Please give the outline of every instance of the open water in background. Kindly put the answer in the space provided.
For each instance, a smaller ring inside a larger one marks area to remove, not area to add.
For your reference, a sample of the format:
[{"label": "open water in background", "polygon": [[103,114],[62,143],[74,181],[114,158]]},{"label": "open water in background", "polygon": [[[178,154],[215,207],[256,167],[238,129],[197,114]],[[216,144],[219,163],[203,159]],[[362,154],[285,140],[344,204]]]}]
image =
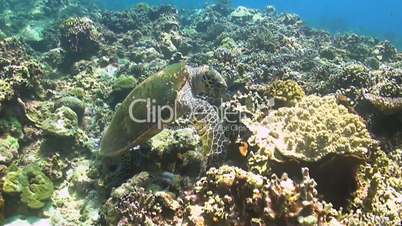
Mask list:
[{"label": "open water in background", "polygon": [[[339,32],[343,33],[348,32],[352,32],[364,35],[373,36],[381,40],[386,39],[392,41],[401,51],[402,47],[402,0],[232,0],[233,7],[240,5],[253,8],[264,8],[268,5],[272,5],[280,12],[286,12],[295,13],[301,16],[306,23],[312,27],[319,28],[335,33]],[[197,0],[150,0],[146,1],[132,0],[99,0],[105,8],[116,10],[128,8],[140,2],[145,2],[149,4],[169,4],[174,5],[178,8],[200,8],[215,1],[211,0],[203,1]]]}]

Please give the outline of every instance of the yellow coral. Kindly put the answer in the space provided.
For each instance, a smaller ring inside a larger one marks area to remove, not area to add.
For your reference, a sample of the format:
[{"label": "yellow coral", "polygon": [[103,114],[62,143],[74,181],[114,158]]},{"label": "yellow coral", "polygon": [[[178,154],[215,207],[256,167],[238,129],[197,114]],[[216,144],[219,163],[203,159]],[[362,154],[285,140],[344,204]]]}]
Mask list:
[{"label": "yellow coral", "polygon": [[305,92],[304,91],[295,81],[289,80],[277,80],[267,87],[265,94],[271,97],[273,97],[278,104],[288,106],[292,106],[294,105],[305,96]]},{"label": "yellow coral", "polygon": [[[345,156],[352,156],[359,159],[365,159],[371,147],[374,143],[369,134],[364,124],[357,115],[352,114],[344,107],[337,104],[335,97],[325,97],[309,96],[305,98],[294,107],[288,108],[282,108],[272,112],[261,122],[249,122],[248,126],[254,135],[250,138],[249,143],[259,148],[257,155],[263,156],[263,158],[281,162],[286,161],[290,159],[307,162],[315,162],[330,154],[335,154]],[[251,165],[258,161],[250,160]]]}]

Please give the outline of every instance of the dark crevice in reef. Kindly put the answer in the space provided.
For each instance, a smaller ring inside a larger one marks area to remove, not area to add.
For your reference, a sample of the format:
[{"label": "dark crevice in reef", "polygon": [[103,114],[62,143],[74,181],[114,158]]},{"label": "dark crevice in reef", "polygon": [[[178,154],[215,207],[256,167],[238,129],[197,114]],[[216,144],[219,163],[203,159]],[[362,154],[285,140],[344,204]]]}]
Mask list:
[{"label": "dark crevice in reef", "polygon": [[310,175],[317,183],[317,190],[324,200],[332,203],[335,208],[339,208],[341,207],[346,208],[352,195],[357,189],[357,182],[355,178],[357,168],[359,164],[358,160],[349,158],[344,156],[330,156],[315,163],[301,163],[294,161],[287,161],[286,164],[273,164],[272,167],[274,174],[281,175],[286,172],[290,178],[298,179],[302,180],[302,176],[300,173],[300,168],[307,167],[310,171]]},{"label": "dark crevice in reef", "polygon": [[388,153],[394,150],[398,146],[399,142],[399,138],[402,133],[402,112],[399,112],[391,114],[385,114],[374,108],[371,104],[366,102],[361,102],[356,108],[360,115],[365,119],[367,123],[367,127],[374,139],[380,141],[381,149]]}]

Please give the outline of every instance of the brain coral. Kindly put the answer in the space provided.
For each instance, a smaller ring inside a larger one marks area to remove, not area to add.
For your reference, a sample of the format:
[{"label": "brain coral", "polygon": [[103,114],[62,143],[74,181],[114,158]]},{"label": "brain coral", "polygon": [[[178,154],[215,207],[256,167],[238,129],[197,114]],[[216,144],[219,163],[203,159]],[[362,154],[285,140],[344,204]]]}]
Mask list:
[{"label": "brain coral", "polygon": [[352,156],[361,159],[365,159],[371,147],[374,143],[369,134],[364,124],[357,115],[348,112],[346,108],[337,104],[335,97],[326,97],[308,96],[299,102],[295,107],[287,108],[282,108],[272,112],[262,121],[257,123],[249,122],[248,126],[254,135],[250,138],[249,142],[258,148],[257,156],[253,157],[250,163],[252,166],[257,158],[268,158],[280,162],[286,161],[290,159],[306,162],[316,162],[331,154],[335,154],[345,156]]}]

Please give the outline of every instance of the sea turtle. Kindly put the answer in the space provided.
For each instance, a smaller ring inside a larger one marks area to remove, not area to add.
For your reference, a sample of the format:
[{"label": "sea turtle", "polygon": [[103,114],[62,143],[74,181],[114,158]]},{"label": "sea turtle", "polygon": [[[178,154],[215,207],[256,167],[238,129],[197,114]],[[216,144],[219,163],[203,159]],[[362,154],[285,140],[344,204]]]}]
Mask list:
[{"label": "sea turtle", "polygon": [[201,138],[205,153],[205,156],[211,157],[223,153],[224,140],[224,132],[216,108],[203,98],[198,98],[201,96],[213,98],[219,98],[225,91],[227,87],[226,82],[220,74],[209,66],[203,66],[194,68],[187,66],[183,63],[179,63],[168,66],[163,70],[149,77],[135,88],[126,98],[118,108],[110,124],[105,133],[101,142],[101,148],[100,155],[110,157],[121,155],[131,148],[141,144],[160,132],[164,127],[176,118],[188,113]]}]

